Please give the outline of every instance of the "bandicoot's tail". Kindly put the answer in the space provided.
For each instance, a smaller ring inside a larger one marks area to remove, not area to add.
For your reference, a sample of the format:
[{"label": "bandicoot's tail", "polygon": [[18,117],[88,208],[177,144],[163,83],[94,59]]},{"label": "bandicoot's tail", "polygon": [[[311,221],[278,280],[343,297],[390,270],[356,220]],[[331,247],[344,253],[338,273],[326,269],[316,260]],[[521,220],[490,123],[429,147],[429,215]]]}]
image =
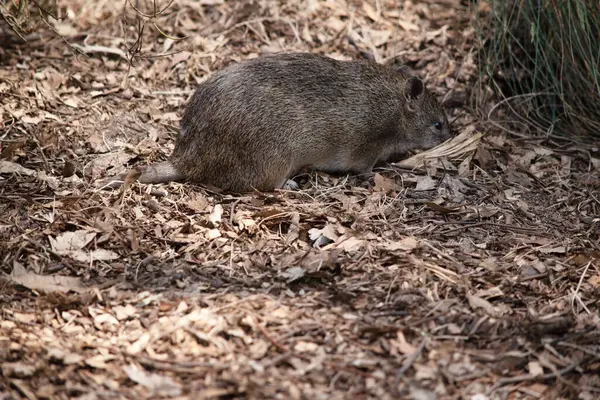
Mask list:
[{"label": "bandicoot's tail", "polygon": [[112,178],[107,178],[100,181],[98,184],[104,188],[118,188],[123,184],[125,180],[138,181],[145,184],[163,183],[183,180],[183,175],[178,172],[173,164],[169,160],[138,168],[123,174],[118,177]]},{"label": "bandicoot's tail", "polygon": [[158,183],[163,183],[182,180],[183,176],[177,171],[175,167],[171,161],[164,161],[158,163],[152,164],[145,167],[140,168],[141,174],[137,180],[141,183],[147,184]]}]

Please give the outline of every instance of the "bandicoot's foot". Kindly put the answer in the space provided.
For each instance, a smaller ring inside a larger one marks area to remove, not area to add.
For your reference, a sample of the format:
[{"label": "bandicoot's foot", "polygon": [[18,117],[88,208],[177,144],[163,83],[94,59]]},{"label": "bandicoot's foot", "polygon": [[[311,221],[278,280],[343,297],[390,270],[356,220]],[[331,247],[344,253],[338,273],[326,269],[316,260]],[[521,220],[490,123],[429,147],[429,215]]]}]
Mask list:
[{"label": "bandicoot's foot", "polygon": [[299,185],[294,180],[288,179],[284,184],[282,187],[282,189],[287,190],[297,190],[299,189]]}]

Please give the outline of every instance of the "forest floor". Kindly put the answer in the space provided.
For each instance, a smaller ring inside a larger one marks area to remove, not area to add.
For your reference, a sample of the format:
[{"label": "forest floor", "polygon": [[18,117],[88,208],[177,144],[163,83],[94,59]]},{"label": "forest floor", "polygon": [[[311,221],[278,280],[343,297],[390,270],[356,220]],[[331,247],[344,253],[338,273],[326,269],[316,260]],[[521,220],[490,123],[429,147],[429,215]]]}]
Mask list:
[{"label": "forest floor", "polygon": [[[0,399],[278,398],[283,399],[594,399],[600,397],[600,148],[549,134],[536,136],[524,125],[508,131],[486,119],[494,99],[470,101],[479,87],[473,11],[466,1],[269,1],[177,0],[162,15],[144,19],[143,40],[137,42],[136,12],[128,2],[60,0],[62,19],[41,23],[21,39],[0,22],[0,386]],[[166,159],[172,150],[184,104],[200,80],[227,64],[268,52],[303,50],[341,58],[361,58],[359,48],[384,63],[396,59],[413,67],[445,104],[455,131],[484,133],[476,150],[413,170],[392,165],[365,176],[337,177],[315,172],[296,178],[301,190],[233,195],[189,184],[133,185],[124,191],[98,189],[93,182],[132,167]],[[131,66],[127,49],[140,50]]]}]

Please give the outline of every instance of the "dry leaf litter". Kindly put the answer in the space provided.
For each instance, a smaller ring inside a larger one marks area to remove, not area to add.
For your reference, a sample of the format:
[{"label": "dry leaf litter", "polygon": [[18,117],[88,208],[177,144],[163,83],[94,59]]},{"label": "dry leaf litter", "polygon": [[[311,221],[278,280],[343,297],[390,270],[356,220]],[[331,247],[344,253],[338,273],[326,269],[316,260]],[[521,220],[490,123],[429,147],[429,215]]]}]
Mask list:
[{"label": "dry leaf litter", "polygon": [[[182,0],[157,4],[168,9],[153,18],[151,2],[140,2],[138,11],[111,1],[60,0],[61,20],[50,19],[23,42],[5,35],[0,53],[0,304],[0,399],[138,399],[142,398],[359,399],[594,399],[600,397],[600,201],[600,149],[549,135],[532,141],[514,137],[469,111],[477,77],[473,12],[467,1],[355,1],[345,0],[265,1]],[[347,60],[371,53],[379,63],[396,59],[413,67],[445,102],[460,140],[367,176],[339,177],[314,172],[297,178],[301,190],[235,196],[188,184],[141,185],[133,182],[125,191],[98,190],[93,181],[170,155],[183,107],[195,86],[212,72],[232,62],[277,51],[312,51]],[[142,40],[137,41],[136,18],[145,13]],[[140,50],[131,67],[128,49]]]}]

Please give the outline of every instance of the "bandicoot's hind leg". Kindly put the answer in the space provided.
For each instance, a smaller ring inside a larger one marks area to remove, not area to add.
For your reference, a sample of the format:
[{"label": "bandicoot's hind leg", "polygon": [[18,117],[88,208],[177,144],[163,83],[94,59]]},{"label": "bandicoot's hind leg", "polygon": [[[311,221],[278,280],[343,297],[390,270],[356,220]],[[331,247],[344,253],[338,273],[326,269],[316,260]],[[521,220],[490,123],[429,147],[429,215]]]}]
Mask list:
[{"label": "bandicoot's hind leg", "polygon": [[289,165],[286,161],[279,162],[279,166],[275,163],[271,166],[270,177],[266,180],[267,184],[263,186],[268,187],[268,190],[271,191],[276,189],[280,189],[294,191],[299,189],[299,185],[292,179],[295,171],[293,167]]}]

